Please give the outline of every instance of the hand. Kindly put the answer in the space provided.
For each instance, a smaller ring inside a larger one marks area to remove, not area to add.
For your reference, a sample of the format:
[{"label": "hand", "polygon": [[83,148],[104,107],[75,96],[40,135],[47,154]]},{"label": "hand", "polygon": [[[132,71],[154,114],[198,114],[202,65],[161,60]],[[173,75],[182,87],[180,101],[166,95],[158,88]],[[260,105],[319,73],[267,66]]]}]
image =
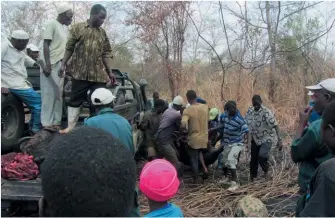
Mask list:
[{"label": "hand", "polygon": [[306,124],[307,126],[308,120],[313,109],[313,107],[310,107],[302,109],[300,113],[299,114],[299,122],[300,124],[305,126]]},{"label": "hand", "polygon": [[9,89],[4,87],[1,87],[1,94],[3,94],[7,95],[9,93]]},{"label": "hand", "polygon": [[66,66],[62,64],[59,70],[58,74],[60,78],[64,78],[65,76],[65,74]]},{"label": "hand", "polygon": [[280,152],[281,150],[282,152],[283,146],[282,139],[280,138],[278,138],[277,146]]},{"label": "hand", "polygon": [[111,85],[117,84],[116,83],[116,78],[113,72],[109,71],[108,76],[109,76],[110,82],[108,82],[112,84]]},{"label": "hand", "polygon": [[249,151],[251,148],[251,141],[250,143],[249,141],[245,143],[246,150]]},{"label": "hand", "polygon": [[51,64],[49,63],[50,64],[46,64],[45,69],[43,69],[43,72],[47,78],[51,73],[52,69],[51,68]]}]

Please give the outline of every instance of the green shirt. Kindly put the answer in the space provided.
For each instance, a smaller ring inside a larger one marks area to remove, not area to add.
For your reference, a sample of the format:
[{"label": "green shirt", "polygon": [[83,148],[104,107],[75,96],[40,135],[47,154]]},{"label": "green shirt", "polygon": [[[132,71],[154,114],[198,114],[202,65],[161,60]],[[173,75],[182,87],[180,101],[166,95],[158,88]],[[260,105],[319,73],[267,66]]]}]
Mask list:
[{"label": "green shirt", "polygon": [[309,127],[305,129],[301,138],[294,140],[291,145],[291,156],[293,161],[300,164],[299,168],[298,183],[300,187],[300,191],[304,193],[306,192],[308,184],[314,173],[321,163],[331,158],[333,156],[329,152],[327,148],[324,144],[321,139],[321,124],[322,118],[313,122]]}]

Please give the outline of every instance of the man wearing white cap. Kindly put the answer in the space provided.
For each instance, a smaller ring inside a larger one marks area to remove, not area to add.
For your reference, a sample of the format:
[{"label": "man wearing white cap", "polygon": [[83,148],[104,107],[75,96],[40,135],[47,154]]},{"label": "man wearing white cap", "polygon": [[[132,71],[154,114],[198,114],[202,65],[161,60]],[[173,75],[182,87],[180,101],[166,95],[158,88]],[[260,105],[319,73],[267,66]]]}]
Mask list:
[{"label": "man wearing white cap", "polygon": [[30,84],[27,79],[28,78],[27,73],[26,67],[29,66],[30,67],[37,66],[36,62],[25,53],[24,52],[29,40],[29,36],[25,31],[21,30],[16,30],[12,32],[10,41],[2,43],[1,48],[1,80],[2,84],[1,90],[3,94],[10,92],[20,98],[21,101],[28,106],[32,114],[31,119],[29,124],[30,130],[34,133],[38,132],[41,127],[40,122],[41,102],[41,98],[39,94],[33,90]]},{"label": "man wearing white cap", "polygon": [[179,177],[181,174],[181,165],[178,159],[176,151],[173,146],[174,138],[174,132],[178,131],[180,127],[181,121],[181,113],[179,112],[182,108],[184,104],[184,99],[180,96],[176,96],[173,100],[172,104],[172,108],[166,109],[162,116],[157,132],[155,136],[155,146],[157,153],[158,158],[164,158],[168,160],[172,164],[176,167],[177,171],[179,171]]},{"label": "man wearing white cap", "polygon": [[34,61],[38,61],[39,57],[39,52],[40,52],[39,48],[35,45],[31,43],[27,45],[26,49],[27,55],[33,59]]},{"label": "man wearing white cap", "polygon": [[[84,125],[87,126],[102,129],[108,132],[118,139],[135,155],[135,150],[133,145],[132,128],[129,122],[123,117],[119,115],[114,113],[112,109],[114,105],[115,97],[109,89],[103,88],[99,88],[92,92],[91,98],[91,102],[94,107],[96,111],[96,115],[85,120]],[[137,201],[139,200],[137,198],[138,194],[136,189],[134,198],[135,197],[134,201],[136,202],[134,206],[131,210],[129,216],[132,217],[139,217],[140,215]],[[99,146],[99,144],[96,145]]]},{"label": "man wearing white cap", "polygon": [[[319,114],[314,110],[312,110],[312,111],[309,118],[307,125],[307,126],[311,124],[313,122],[321,118],[320,114]],[[314,93],[311,91],[309,91],[307,95],[310,96],[309,107],[313,107],[314,105],[314,95],[313,97]]]},{"label": "man wearing white cap", "polygon": [[43,41],[42,58],[45,64],[45,70],[41,70],[41,75],[40,79],[41,87],[42,103],[41,122],[44,127],[51,127],[49,126],[59,127],[61,124],[63,104],[63,98],[58,96],[62,96],[64,83],[64,79],[58,76],[58,72],[61,66],[65,50],[68,33],[68,26],[71,24],[73,15],[71,5],[63,3],[57,6],[57,19],[49,21],[45,24],[43,32]]},{"label": "man wearing white cap", "polygon": [[[308,89],[315,93],[313,94],[315,104],[313,108],[310,107],[301,111],[300,116],[299,124],[297,129],[295,137],[291,145],[291,155],[293,162],[300,163],[299,168],[298,183],[300,187],[300,193],[305,193],[307,189],[307,186],[313,174],[320,164],[332,157],[327,148],[322,141],[320,132],[322,119],[317,120],[312,123],[309,127],[305,129],[305,126],[307,123],[312,110],[314,109],[318,114],[322,115],[323,112],[327,105],[335,101],[335,78],[330,78],[323,81],[316,85],[305,87]],[[297,210],[299,210],[299,203]]]}]

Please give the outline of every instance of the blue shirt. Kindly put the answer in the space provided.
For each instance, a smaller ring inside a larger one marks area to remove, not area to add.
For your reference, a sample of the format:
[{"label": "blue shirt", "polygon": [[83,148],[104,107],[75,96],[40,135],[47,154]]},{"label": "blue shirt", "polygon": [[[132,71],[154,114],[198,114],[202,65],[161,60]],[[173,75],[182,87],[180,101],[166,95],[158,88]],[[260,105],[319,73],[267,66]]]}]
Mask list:
[{"label": "blue shirt", "polygon": [[170,203],[167,204],[167,205],[157,210],[151,212],[144,216],[145,217],[184,217],[184,216],[180,208],[174,204]]},{"label": "blue shirt", "polygon": [[[309,118],[308,123],[310,124],[315,121],[321,118],[321,116],[314,110],[312,110],[312,111]],[[309,104],[311,107],[314,106],[314,102],[312,101],[311,100]]]},{"label": "blue shirt", "polygon": [[243,138],[244,134],[248,132],[249,130],[247,125],[244,119],[238,110],[236,114],[234,117],[229,117],[227,113],[225,112],[220,115],[220,123],[224,125],[224,126],[221,131],[222,131],[223,136],[221,140],[221,144],[226,144],[239,143],[243,142]]},{"label": "blue shirt", "polygon": [[135,150],[133,145],[132,128],[128,121],[123,117],[117,114],[115,114],[111,108],[103,108],[96,116],[85,119],[84,124],[86,126],[102,129],[112,134],[115,138],[119,139],[122,143],[128,147],[131,152],[135,153]]}]

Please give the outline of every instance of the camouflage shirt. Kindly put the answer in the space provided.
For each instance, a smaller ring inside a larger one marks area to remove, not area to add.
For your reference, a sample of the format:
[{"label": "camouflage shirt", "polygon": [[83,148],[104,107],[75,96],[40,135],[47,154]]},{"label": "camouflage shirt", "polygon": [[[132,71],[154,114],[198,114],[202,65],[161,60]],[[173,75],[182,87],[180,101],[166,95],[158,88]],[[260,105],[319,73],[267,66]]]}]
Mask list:
[{"label": "camouflage shirt", "polygon": [[277,136],[276,132],[274,128],[275,127],[277,126],[277,122],[271,110],[262,105],[260,109],[258,111],[252,110],[248,110],[246,117],[247,119],[247,123],[253,139],[256,143],[258,145],[260,145],[264,143],[269,143],[273,145],[277,143]]},{"label": "camouflage shirt", "polygon": [[66,47],[66,50],[73,52],[72,56],[72,60],[69,62],[69,66],[67,68],[67,73],[71,75],[75,79],[79,80],[83,80],[95,82],[107,82],[108,76],[103,63],[103,57],[108,57],[112,58],[112,50],[106,33],[104,29],[100,27],[98,28],[91,28],[87,22],[81,22],[73,25],[70,32]]}]

